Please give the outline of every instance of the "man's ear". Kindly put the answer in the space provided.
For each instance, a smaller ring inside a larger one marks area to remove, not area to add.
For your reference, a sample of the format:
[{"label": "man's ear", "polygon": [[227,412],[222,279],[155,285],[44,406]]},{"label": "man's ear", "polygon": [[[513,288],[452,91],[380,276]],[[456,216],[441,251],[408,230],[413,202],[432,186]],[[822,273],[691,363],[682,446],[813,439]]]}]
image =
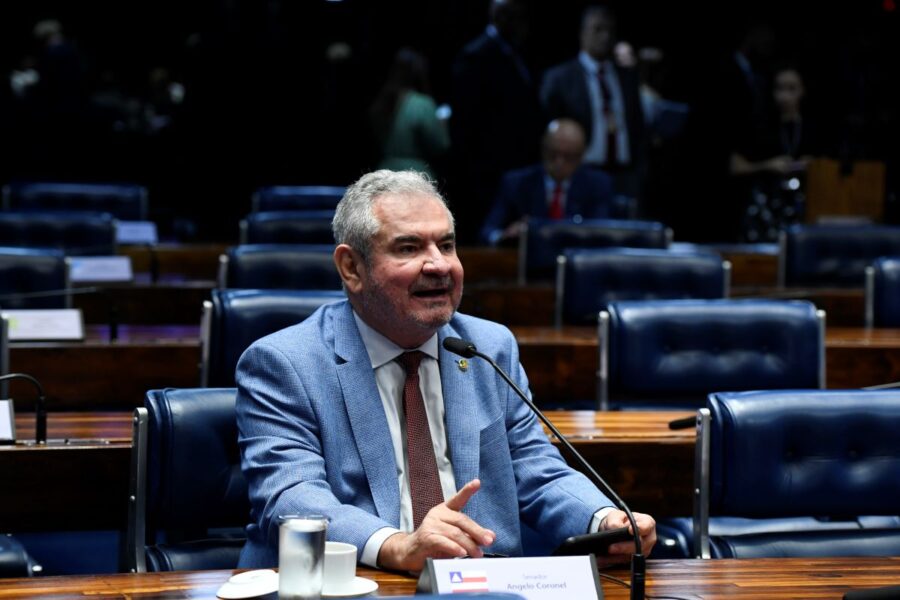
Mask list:
[{"label": "man's ear", "polygon": [[341,244],[336,247],[333,255],[333,259],[337,270],[343,282],[347,292],[355,294],[360,293],[362,286],[361,276],[365,268],[362,257],[349,246],[345,244]]}]

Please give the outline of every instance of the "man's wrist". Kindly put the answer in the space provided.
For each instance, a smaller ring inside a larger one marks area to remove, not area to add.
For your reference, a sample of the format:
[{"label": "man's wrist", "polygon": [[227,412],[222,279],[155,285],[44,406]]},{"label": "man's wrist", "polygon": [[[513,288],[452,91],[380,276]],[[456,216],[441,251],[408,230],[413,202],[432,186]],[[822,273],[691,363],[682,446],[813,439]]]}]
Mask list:
[{"label": "man's wrist", "polygon": [[401,556],[402,554],[401,547],[406,536],[409,535],[398,531],[385,539],[380,548],[377,557],[377,562],[376,566],[379,568],[396,569],[402,569],[402,563]]}]

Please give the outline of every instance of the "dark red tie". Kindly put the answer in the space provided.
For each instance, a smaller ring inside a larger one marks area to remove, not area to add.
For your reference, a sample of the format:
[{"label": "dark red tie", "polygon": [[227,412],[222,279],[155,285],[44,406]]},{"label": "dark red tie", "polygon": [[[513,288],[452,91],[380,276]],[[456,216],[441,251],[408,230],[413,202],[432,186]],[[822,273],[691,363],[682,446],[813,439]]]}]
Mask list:
[{"label": "dark red tie", "polygon": [[600,62],[598,66],[598,81],[602,99],[603,105],[602,109],[606,127],[606,145],[607,151],[606,164],[613,165],[617,162],[617,122],[615,113],[612,104],[612,94],[609,86],[606,80],[604,63]]},{"label": "dark red tie", "polygon": [[425,355],[420,351],[412,351],[399,355],[396,360],[404,367],[406,372],[403,399],[407,436],[407,456],[410,492],[413,512],[413,528],[418,529],[429,510],[444,500],[434,452],[434,448],[424,403],[420,388],[418,371],[420,362]]},{"label": "dark red tie", "polygon": [[561,182],[556,182],[548,211],[548,218],[556,220],[562,219],[564,215],[563,200],[563,190]]}]

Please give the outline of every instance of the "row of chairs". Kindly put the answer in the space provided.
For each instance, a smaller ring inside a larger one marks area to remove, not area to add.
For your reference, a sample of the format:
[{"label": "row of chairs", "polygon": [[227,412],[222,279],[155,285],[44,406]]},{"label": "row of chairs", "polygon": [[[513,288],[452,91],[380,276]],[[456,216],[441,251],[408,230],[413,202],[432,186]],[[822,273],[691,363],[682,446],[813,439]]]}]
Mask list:
[{"label": "row of chairs", "polygon": [[[18,181],[4,185],[1,192],[4,211],[17,210],[28,211],[45,210],[85,211],[110,214],[121,220],[146,220],[148,216],[148,189],[138,184],[128,183]],[[265,186],[255,191],[251,199],[251,212],[291,210],[333,210],[347,188],[336,186]]]},{"label": "row of chairs", "polygon": [[[695,481],[697,489],[694,518],[661,521],[660,532],[680,539],[685,551],[702,557],[863,556],[896,556],[900,551],[900,437],[900,391],[778,390],[763,392],[713,394],[700,412]],[[247,484],[240,471],[234,408],[236,390],[232,388],[160,389],[147,394],[145,407],[136,409],[127,548],[129,567],[135,571],[218,569],[235,567],[243,540],[238,532],[248,517]],[[229,535],[214,537],[209,530],[228,528]]]}]

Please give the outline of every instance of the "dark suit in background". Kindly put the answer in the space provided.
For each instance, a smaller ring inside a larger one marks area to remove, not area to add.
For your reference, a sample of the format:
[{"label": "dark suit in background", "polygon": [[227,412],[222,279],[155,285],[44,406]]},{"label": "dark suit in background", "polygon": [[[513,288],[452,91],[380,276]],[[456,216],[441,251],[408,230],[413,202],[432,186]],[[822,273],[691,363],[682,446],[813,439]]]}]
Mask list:
[{"label": "dark suit in background", "polygon": [[[481,231],[481,241],[490,244],[496,244],[501,233],[508,225],[527,216],[544,218],[548,217],[548,208],[546,179],[548,175],[543,165],[539,164],[506,173],[501,180],[497,197]],[[569,181],[564,208],[566,217],[607,218],[613,216],[613,192],[612,179],[602,172],[583,166],[576,170]]]},{"label": "dark suit in background", "polygon": [[453,207],[457,217],[460,239],[473,241],[496,193],[498,181],[504,172],[536,162],[543,123],[535,82],[521,59],[509,45],[489,30],[465,46],[456,60],[453,76],[453,115],[450,122],[450,131],[461,187],[454,195],[457,200]]}]

